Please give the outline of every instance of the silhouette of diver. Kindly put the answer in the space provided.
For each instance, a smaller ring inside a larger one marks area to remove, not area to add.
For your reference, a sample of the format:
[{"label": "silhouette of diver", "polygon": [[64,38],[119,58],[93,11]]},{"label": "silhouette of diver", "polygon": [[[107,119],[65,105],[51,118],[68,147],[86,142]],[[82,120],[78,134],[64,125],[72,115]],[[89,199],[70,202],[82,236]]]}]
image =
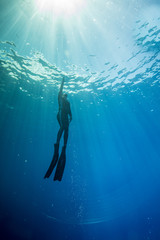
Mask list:
[{"label": "silhouette of diver", "polygon": [[[53,170],[57,163],[57,165],[56,172],[55,171],[54,181],[57,180],[61,181],[63,174],[65,166],[66,160],[66,148],[68,137],[68,135],[69,125],[72,119],[72,115],[69,102],[67,99],[67,94],[64,94],[62,93],[64,84],[64,78],[63,78],[59,92],[58,97],[59,110],[57,115],[57,119],[59,123],[60,127],[60,128],[57,135],[57,141],[54,145],[54,153],[52,161],[44,177],[45,178],[49,178]],[[62,147],[62,151],[60,157],[59,156],[59,145],[61,137],[63,132],[64,132],[64,146]]]}]

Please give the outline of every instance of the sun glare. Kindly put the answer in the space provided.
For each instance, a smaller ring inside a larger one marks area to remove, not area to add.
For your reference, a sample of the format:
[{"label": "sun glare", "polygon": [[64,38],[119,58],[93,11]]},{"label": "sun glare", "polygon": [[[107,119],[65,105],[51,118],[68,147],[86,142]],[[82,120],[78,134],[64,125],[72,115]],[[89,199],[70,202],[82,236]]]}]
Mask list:
[{"label": "sun glare", "polygon": [[85,1],[83,0],[35,0],[39,12],[45,13],[43,12],[53,13],[54,15],[58,15],[67,16],[76,14],[83,8],[85,4]]}]

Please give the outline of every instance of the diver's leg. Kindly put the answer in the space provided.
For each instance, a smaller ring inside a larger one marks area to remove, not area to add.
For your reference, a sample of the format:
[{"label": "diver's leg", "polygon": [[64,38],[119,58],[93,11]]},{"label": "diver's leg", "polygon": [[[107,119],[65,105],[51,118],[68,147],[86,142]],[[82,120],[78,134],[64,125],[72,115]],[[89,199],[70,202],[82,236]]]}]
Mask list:
[{"label": "diver's leg", "polygon": [[57,141],[54,145],[54,154],[50,165],[44,177],[45,178],[49,178],[49,177],[51,174],[53,170],[57,163],[59,156],[59,143],[64,129],[65,128],[61,127],[60,128],[57,135]]},{"label": "diver's leg", "polygon": [[57,135],[57,144],[59,144],[62,134],[64,130],[63,127],[60,127],[60,128]]},{"label": "diver's leg", "polygon": [[61,123],[60,112],[58,112],[57,117],[58,122],[61,128]]},{"label": "diver's leg", "polygon": [[62,147],[62,151],[60,156],[58,162],[54,178],[54,181],[58,180],[61,181],[62,179],[65,166],[66,162],[66,146],[68,138],[68,127],[64,127],[63,130],[64,128],[64,146]]},{"label": "diver's leg", "polygon": [[67,126],[64,130],[64,147],[66,147],[68,139],[68,128]]}]

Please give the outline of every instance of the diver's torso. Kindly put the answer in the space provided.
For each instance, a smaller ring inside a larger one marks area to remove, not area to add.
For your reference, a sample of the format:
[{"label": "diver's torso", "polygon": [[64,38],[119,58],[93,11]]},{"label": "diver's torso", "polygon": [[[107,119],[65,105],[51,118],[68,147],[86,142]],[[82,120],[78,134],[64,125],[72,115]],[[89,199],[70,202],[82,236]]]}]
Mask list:
[{"label": "diver's torso", "polygon": [[61,114],[61,119],[68,119],[69,109],[70,111],[70,105],[68,101],[66,100],[62,100],[59,108],[60,116]]},{"label": "diver's torso", "polygon": [[62,101],[62,112],[64,115],[68,115],[69,113],[69,102],[67,101]]}]

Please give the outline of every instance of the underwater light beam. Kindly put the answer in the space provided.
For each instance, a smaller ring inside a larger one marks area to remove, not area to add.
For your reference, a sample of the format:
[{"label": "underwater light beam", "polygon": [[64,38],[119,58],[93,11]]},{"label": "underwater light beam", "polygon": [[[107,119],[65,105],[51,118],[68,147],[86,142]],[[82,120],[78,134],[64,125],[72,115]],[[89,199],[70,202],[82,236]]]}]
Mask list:
[{"label": "underwater light beam", "polygon": [[68,16],[73,15],[79,12],[85,4],[85,1],[83,0],[35,0],[38,9],[40,13],[48,12],[52,12],[52,14],[64,16]]}]

